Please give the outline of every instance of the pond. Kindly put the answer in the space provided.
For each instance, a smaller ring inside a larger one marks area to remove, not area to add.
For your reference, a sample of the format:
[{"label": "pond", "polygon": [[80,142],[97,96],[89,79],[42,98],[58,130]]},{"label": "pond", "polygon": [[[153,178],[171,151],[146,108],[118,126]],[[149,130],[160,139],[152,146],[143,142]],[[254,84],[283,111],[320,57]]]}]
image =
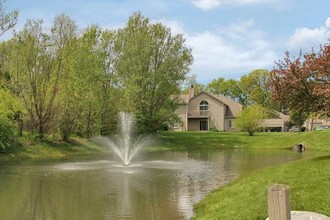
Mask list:
[{"label": "pond", "polygon": [[162,220],[189,219],[193,214],[193,204],[199,201],[208,193],[218,187],[226,184],[241,176],[260,168],[310,156],[310,152],[298,153],[287,150],[267,150],[225,149],[227,150],[179,151],[156,152],[150,153],[145,152],[129,166],[124,166],[114,160],[113,155],[109,155],[109,159],[75,159],[46,162],[23,162],[19,164],[0,164],[0,201],[1,219],[20,220],[74,220],[137,219],[146,220],[151,219]]}]

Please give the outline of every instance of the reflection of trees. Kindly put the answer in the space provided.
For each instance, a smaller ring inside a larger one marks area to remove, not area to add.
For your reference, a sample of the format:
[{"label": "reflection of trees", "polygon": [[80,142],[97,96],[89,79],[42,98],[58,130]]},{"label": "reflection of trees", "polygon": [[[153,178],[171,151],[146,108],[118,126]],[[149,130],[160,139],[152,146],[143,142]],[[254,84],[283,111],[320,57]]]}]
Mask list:
[{"label": "reflection of trees", "polygon": [[1,184],[0,193],[0,201],[1,219],[14,219],[23,220],[36,219],[59,220],[68,219],[72,220],[125,219],[183,219],[191,216],[192,205],[206,195],[210,191],[233,180],[239,174],[268,165],[285,161],[296,155],[290,151],[283,153],[276,151],[267,152],[263,151],[249,151],[242,149],[237,150],[207,151],[177,152],[167,152],[162,155],[161,160],[170,161],[180,160],[183,164],[177,164],[166,167],[152,165],[125,169],[116,168],[89,170],[69,170],[63,171],[55,170],[50,167],[20,167],[12,172],[0,172],[0,180]]}]

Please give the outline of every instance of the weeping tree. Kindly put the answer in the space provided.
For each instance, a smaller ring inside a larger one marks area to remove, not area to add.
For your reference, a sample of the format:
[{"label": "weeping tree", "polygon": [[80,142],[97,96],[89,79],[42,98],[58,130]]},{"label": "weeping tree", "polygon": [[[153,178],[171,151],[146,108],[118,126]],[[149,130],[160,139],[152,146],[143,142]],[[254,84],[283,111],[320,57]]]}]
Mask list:
[{"label": "weeping tree", "polygon": [[114,71],[119,88],[122,92],[122,96],[118,103],[122,110],[132,112],[136,114],[138,122],[138,130],[141,132],[153,132],[163,128],[167,121],[171,120],[174,116],[175,103],[171,96],[177,94],[193,60],[190,49],[185,46],[185,40],[182,35],[172,35],[171,30],[160,23],[151,23],[148,18],[143,17],[140,13],[135,13],[129,20],[125,27],[117,31],[114,36],[113,45],[112,44],[115,58],[114,67]]}]

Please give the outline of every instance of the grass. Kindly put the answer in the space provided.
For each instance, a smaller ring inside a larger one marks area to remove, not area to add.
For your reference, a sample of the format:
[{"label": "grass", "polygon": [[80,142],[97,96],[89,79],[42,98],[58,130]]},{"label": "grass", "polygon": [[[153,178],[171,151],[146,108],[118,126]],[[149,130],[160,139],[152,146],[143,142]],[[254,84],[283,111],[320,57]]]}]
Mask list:
[{"label": "grass", "polygon": [[279,132],[270,132],[272,133],[264,132],[256,133],[255,136],[248,136],[247,133],[237,132],[161,132],[159,136],[159,147],[174,150],[200,149],[207,148],[207,149],[214,148],[237,147],[244,148],[259,148],[282,149],[289,148],[299,143],[306,143],[307,149],[326,151],[330,151],[330,129],[328,130],[299,133]]},{"label": "grass", "polygon": [[211,193],[202,201],[195,205],[195,215],[193,219],[204,220],[220,219],[229,220],[245,219],[250,220],[264,220],[267,216],[267,188],[274,183],[287,184],[290,188],[290,194],[291,210],[312,211],[330,216],[330,155],[316,158],[290,162],[280,166],[268,168],[258,171],[242,179],[237,180],[229,185]]},{"label": "grass", "polygon": [[[330,155],[316,158],[297,161],[261,170],[240,179],[211,193],[204,199],[195,205],[195,215],[193,219],[204,220],[220,219],[229,220],[245,219],[250,220],[264,220],[267,216],[267,188],[274,183],[286,184],[290,187],[291,199],[291,210],[311,211],[321,213],[330,216]],[[252,138],[245,133],[213,132],[166,132],[160,134],[161,146],[173,150],[202,149],[234,147],[245,148],[282,149],[291,148],[293,145],[304,142],[307,147],[307,151],[320,151],[326,154],[330,151],[330,130],[319,131],[300,133],[257,133]]]},{"label": "grass", "polygon": [[20,160],[25,159],[31,159],[35,160],[42,159],[55,159],[75,156],[88,155],[92,155],[101,154],[108,151],[104,147],[100,146],[88,141],[87,139],[79,138],[72,138],[69,142],[59,141],[32,141],[23,137],[20,139],[20,143],[8,149],[4,152],[0,153],[0,161]]}]

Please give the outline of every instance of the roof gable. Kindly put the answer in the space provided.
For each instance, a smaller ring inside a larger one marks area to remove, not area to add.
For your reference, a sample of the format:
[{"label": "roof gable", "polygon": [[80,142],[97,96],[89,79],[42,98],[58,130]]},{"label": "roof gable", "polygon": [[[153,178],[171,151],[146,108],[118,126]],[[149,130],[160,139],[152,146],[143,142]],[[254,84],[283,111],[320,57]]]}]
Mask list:
[{"label": "roof gable", "polygon": [[214,96],[204,91],[201,92],[191,98],[189,101],[190,102],[195,99],[199,97],[204,94],[205,95],[209,97],[217,102],[221,103],[221,104],[225,105],[227,104],[223,102]]}]

